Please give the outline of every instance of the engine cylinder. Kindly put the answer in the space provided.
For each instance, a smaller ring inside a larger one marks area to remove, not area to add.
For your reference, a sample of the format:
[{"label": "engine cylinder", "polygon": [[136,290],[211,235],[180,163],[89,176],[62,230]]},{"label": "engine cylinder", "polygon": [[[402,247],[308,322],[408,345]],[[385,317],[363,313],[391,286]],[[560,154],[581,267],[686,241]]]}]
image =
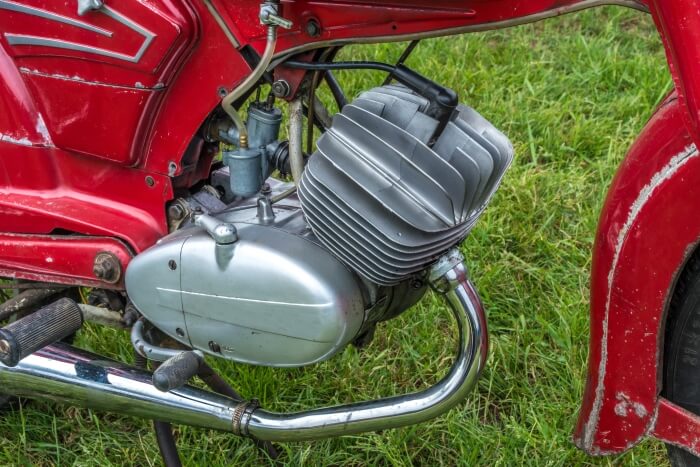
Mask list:
[{"label": "engine cylinder", "polygon": [[413,93],[403,86],[389,85],[363,93],[334,117],[332,126],[318,141],[317,150],[310,159],[299,186],[299,195],[306,218],[313,231],[323,244],[352,269],[372,282],[383,285],[392,285],[423,271],[442,254],[465,237],[494,192],[512,159],[513,149],[508,139],[473,109],[459,104],[442,133],[435,135],[439,122],[427,115],[429,101]]}]

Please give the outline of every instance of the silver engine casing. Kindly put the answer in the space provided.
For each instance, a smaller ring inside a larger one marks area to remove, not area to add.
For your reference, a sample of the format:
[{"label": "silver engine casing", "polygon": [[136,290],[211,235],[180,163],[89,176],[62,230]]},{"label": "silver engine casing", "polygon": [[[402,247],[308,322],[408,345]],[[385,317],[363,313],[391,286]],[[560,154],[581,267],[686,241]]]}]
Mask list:
[{"label": "silver engine casing", "polygon": [[198,227],[187,227],[166,237],[132,261],[126,272],[126,287],[133,304],[162,331],[178,341],[216,356],[251,364],[281,367],[294,367],[311,364],[329,358],[345,346],[358,334],[365,317],[363,297],[357,277],[318,243],[305,222],[295,197],[291,197],[274,205],[275,219],[266,223],[258,219],[256,206],[238,207],[215,215],[217,219],[235,224],[239,240],[229,245],[217,245],[207,232]]}]

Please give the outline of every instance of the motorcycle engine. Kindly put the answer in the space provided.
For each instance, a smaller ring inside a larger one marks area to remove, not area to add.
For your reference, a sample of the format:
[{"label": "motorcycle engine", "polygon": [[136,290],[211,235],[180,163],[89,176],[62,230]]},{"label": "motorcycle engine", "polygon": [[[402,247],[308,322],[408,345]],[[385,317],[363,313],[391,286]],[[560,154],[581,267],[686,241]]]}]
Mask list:
[{"label": "motorcycle engine", "polygon": [[[388,85],[365,92],[335,115],[331,127],[318,139],[317,150],[309,159],[296,193],[273,203],[276,194],[290,187],[271,180],[272,188],[248,197],[238,196],[229,203],[204,203],[203,215],[194,223],[187,223],[130,262],[126,275],[126,288],[131,301],[150,322],[177,341],[210,354],[237,361],[274,367],[295,367],[326,360],[350,343],[371,334],[377,322],[392,318],[416,303],[426,291],[426,269],[450,248],[464,239],[494,192],[512,158],[512,147],[507,138],[473,109],[458,104],[447,122],[432,118],[430,101],[401,85]],[[230,170],[221,171],[211,179],[229,178],[231,185],[222,187],[232,194],[257,191],[271,170],[272,158],[281,159],[276,131],[265,128],[253,168],[249,154],[228,154]],[[231,176],[243,162],[251,176],[241,182],[243,171]]]}]

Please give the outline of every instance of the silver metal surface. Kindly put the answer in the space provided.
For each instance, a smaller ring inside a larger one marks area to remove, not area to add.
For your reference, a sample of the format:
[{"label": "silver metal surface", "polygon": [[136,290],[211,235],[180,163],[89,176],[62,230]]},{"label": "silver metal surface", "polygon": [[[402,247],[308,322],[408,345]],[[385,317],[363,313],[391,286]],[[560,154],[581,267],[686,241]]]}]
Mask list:
[{"label": "silver metal surface", "polygon": [[424,113],[430,102],[402,86],[388,85],[365,92],[334,116],[332,126],[318,139],[317,150],[308,162],[299,185],[299,196],[307,221],[318,238],[349,267],[376,284],[393,285],[426,268],[448,249],[462,240],[474,224],[495,191],[512,159],[513,149],[507,138],[471,108],[460,105],[443,131],[436,136],[438,122]]},{"label": "silver metal surface", "polygon": [[279,2],[269,2],[269,1],[262,4],[259,14],[260,22],[265,25],[272,25],[281,27],[284,29],[291,29],[293,26],[293,22],[284,18],[279,15]]},{"label": "silver metal surface", "polygon": [[232,431],[232,422],[237,401],[193,387],[187,386],[164,393],[152,386],[152,374],[58,342],[23,359],[16,367],[10,368],[0,364],[0,386],[5,393],[66,403],[82,407],[113,412],[123,415],[127,415],[225,431]]},{"label": "silver metal surface", "polygon": [[195,218],[195,225],[203,228],[214,240],[218,244],[224,245],[236,242],[238,238],[236,227],[230,223],[224,222],[214,217],[207,215],[197,215]]},{"label": "silver metal surface", "polygon": [[293,441],[317,439],[380,430],[419,423],[437,417],[462,401],[473,388],[485,363],[488,349],[488,339],[484,311],[476,291],[468,279],[466,268],[460,263],[433,283],[434,287],[445,296],[457,323],[459,334],[458,354],[449,373],[437,384],[421,392],[372,401],[289,414],[271,413],[259,408],[241,420],[241,432],[261,440],[280,441]]},{"label": "silver metal surface", "polygon": [[[215,215],[216,222],[235,225],[239,240],[229,245],[219,245],[201,228],[187,228],[167,237],[159,244],[139,255],[130,263],[126,276],[126,287],[132,302],[158,328],[182,343],[216,356],[253,364],[281,367],[301,366],[327,359],[343,348],[356,336],[364,320],[364,303],[357,277],[313,238],[299,208],[291,197],[270,206],[271,211],[260,218],[255,198],[249,206],[238,206]],[[213,351],[209,344],[212,340],[218,344],[218,351]],[[168,266],[172,260],[177,263],[175,271]]]},{"label": "silver metal surface", "polygon": [[[479,297],[467,277],[466,267],[460,262],[432,281],[432,285],[438,293],[443,294],[456,320],[459,334],[458,353],[450,372],[436,385],[417,393],[290,414],[271,413],[258,408],[252,402],[238,401],[187,386],[163,393],[152,386],[152,374],[61,344],[49,346],[24,359],[14,369],[0,365],[0,386],[6,393],[67,403],[83,407],[248,435],[260,440],[293,441],[316,439],[387,429],[422,422],[438,416],[460,403],[475,385],[486,359],[488,343],[484,312]],[[450,256],[454,258],[458,254],[451,251]]]}]

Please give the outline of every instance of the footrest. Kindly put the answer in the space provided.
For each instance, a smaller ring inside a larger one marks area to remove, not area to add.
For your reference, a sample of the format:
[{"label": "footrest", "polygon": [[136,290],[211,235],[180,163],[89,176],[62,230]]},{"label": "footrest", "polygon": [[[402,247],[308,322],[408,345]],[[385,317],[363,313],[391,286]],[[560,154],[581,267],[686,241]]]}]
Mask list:
[{"label": "footrest", "polygon": [[67,337],[79,330],[83,323],[83,315],[76,302],[67,298],[63,298],[43,308],[0,329],[0,362],[9,367],[14,367],[24,358],[42,348]]}]

